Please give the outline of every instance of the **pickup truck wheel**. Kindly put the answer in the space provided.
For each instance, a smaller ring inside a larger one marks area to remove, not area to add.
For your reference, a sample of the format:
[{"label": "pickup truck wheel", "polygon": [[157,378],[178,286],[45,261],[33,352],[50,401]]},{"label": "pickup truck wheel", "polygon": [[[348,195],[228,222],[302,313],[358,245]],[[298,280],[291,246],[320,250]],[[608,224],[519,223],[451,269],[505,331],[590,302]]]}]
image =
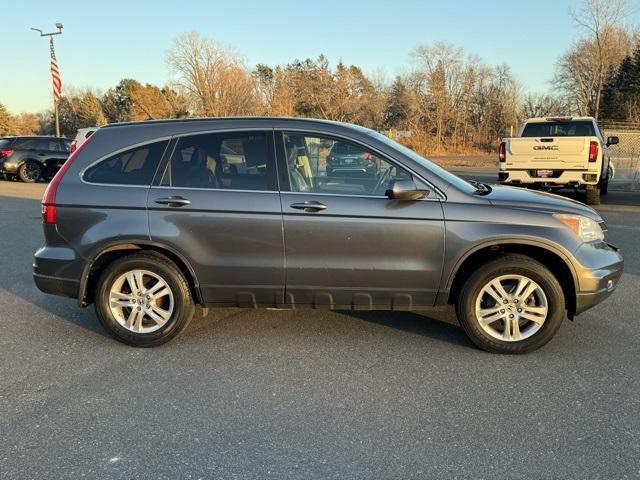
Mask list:
[{"label": "pickup truck wheel", "polygon": [[600,192],[601,192],[599,187],[594,185],[587,185],[585,194],[586,196],[586,205],[600,205]]},{"label": "pickup truck wheel", "polygon": [[138,347],[151,347],[163,344],[175,337],[184,330],[194,315],[195,308],[187,282],[178,268],[170,261],[162,257],[142,253],[123,257],[110,264],[101,275],[96,288],[95,307],[98,318],[103,327],[114,337],[125,344]]},{"label": "pickup truck wheel", "polygon": [[469,337],[478,347],[492,353],[520,354],[530,352],[541,347],[550,341],[560,326],[564,317],[565,307],[564,295],[561,286],[554,276],[545,266],[529,257],[517,254],[510,254],[481,265],[465,282],[456,303],[456,312],[461,325]]}]

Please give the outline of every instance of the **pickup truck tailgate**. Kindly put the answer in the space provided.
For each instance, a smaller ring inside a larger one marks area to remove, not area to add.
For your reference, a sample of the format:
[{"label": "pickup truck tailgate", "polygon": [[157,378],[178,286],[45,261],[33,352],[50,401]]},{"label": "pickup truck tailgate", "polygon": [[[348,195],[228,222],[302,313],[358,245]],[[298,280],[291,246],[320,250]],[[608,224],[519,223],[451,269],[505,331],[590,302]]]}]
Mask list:
[{"label": "pickup truck tailgate", "polygon": [[506,167],[512,166],[516,168],[583,168],[587,170],[590,141],[590,137],[560,137],[544,138],[520,137],[507,139],[506,148]]}]

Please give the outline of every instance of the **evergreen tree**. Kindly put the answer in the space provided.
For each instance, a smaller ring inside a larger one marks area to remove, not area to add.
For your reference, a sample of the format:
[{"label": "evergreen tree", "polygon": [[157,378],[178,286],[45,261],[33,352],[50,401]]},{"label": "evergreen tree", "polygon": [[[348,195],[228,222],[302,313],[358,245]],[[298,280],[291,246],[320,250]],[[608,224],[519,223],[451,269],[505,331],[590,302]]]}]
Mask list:
[{"label": "evergreen tree", "polygon": [[608,81],[603,90],[603,95],[601,104],[600,115],[603,119],[624,121],[637,120],[636,116],[640,108],[640,44],[634,52],[632,56],[628,56],[623,59],[616,71],[611,73]]},{"label": "evergreen tree", "polygon": [[408,91],[406,86],[401,77],[397,76],[392,85],[388,94],[384,110],[383,121],[385,129],[402,127],[406,121],[411,110],[411,105]]}]

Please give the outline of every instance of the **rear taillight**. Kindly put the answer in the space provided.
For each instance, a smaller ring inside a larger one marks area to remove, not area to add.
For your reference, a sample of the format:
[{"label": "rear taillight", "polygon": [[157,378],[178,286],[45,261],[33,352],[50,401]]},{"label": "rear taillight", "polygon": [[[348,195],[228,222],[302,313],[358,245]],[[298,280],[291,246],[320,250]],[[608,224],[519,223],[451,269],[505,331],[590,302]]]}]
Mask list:
[{"label": "rear taillight", "polygon": [[1,150],[0,151],[0,158],[8,157],[14,153],[14,150],[12,149],[3,149]]},{"label": "rear taillight", "polygon": [[505,162],[506,158],[506,144],[505,142],[501,142],[499,146],[499,152],[498,150],[499,158],[499,162]]},{"label": "rear taillight", "polygon": [[77,147],[77,142],[75,139],[71,144],[69,150],[70,153],[72,153],[76,151]]},{"label": "rear taillight", "polygon": [[42,202],[42,221],[46,224],[56,224],[56,199],[57,191],[62,179],[80,153],[90,141],[87,140],[71,154],[53,178],[45,190]]},{"label": "rear taillight", "polygon": [[598,143],[594,141],[590,142],[589,154],[588,161],[591,162],[595,162],[597,161],[598,153]]},{"label": "rear taillight", "polygon": [[363,155],[363,159],[369,161],[370,161],[374,160],[374,156],[370,153],[364,153]]}]

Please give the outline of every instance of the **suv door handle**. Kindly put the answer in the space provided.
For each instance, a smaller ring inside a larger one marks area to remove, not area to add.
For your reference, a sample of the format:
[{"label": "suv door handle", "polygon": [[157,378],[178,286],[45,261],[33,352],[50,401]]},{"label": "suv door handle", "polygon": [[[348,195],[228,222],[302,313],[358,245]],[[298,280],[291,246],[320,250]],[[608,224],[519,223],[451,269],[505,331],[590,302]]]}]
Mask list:
[{"label": "suv door handle", "polygon": [[291,208],[303,210],[306,212],[314,212],[321,211],[327,209],[327,206],[319,202],[315,201],[307,201],[300,203],[294,203],[290,205]]},{"label": "suv door handle", "polygon": [[192,202],[185,198],[178,196],[171,196],[173,197],[155,199],[155,204],[166,205],[173,207],[180,207],[188,205]]}]

